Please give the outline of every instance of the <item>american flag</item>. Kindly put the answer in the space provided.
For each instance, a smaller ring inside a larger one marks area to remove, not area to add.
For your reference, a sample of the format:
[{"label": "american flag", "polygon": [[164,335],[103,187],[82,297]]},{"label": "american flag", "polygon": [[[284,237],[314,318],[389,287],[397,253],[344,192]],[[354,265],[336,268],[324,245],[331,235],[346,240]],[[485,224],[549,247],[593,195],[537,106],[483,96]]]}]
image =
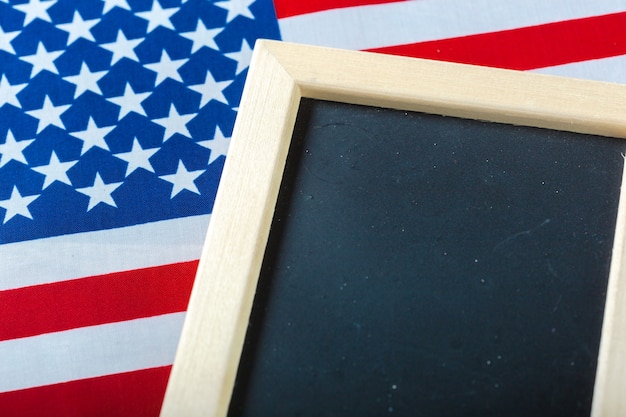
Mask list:
[{"label": "american flag", "polygon": [[263,37],[311,44],[388,53],[626,83],[626,3],[622,0],[595,2],[572,0],[537,1],[383,0],[215,0],[0,0],[0,416],[158,416],[228,145],[254,41]]}]

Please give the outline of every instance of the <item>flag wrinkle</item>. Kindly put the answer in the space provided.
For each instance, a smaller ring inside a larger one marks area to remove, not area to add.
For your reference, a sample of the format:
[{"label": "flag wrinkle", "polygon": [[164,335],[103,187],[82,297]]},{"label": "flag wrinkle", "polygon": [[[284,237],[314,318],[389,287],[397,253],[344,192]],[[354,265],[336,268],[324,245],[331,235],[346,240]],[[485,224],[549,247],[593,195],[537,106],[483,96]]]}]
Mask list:
[{"label": "flag wrinkle", "polygon": [[0,328],[0,341],[25,337],[77,328],[185,311],[187,306],[197,267],[198,260],[180,263],[108,274],[5,291],[0,291],[0,304],[3,308],[6,324]]},{"label": "flag wrinkle", "polygon": [[[59,236],[31,241],[0,245],[0,255],[5,262],[0,270],[0,290],[4,290],[129,270],[189,261],[199,259],[209,220],[211,215],[203,215],[150,223],[87,233]],[[24,265],[28,265],[28,273],[24,273]]]},{"label": "flag wrinkle", "polygon": [[0,381],[0,393],[5,392],[125,372],[170,365],[173,361],[185,314],[181,312],[100,325],[78,328],[0,342],[0,374],[4,376]]},{"label": "flag wrinkle", "polygon": [[622,1],[612,0],[598,4],[560,0],[552,2],[543,2],[536,0],[525,2],[508,2],[505,8],[497,0],[485,0],[466,3],[453,0],[417,0],[331,10],[281,19],[279,23],[283,39],[293,42],[348,49],[363,50],[451,38],[502,31],[557,22],[625,12]]}]

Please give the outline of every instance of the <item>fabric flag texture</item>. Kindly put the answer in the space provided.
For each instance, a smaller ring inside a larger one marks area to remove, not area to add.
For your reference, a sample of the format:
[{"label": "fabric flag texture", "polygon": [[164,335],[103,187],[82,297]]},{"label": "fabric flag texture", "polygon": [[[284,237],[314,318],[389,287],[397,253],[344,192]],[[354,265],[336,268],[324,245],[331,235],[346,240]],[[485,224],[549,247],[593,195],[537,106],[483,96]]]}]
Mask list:
[{"label": "fabric flag texture", "polygon": [[263,38],[491,66],[626,83],[626,3],[622,0],[595,2],[576,0],[537,1],[383,0],[216,0],[0,0],[0,416],[158,416],[237,110],[254,41]]}]

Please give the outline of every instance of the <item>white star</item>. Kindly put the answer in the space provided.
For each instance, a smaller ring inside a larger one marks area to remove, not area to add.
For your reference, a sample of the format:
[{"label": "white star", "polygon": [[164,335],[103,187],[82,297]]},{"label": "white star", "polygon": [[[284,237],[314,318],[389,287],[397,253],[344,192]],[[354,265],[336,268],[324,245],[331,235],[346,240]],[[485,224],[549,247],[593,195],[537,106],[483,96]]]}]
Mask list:
[{"label": "white star", "polygon": [[191,135],[186,126],[186,125],[196,114],[196,113],[180,115],[173,104],[171,104],[170,109],[169,115],[163,118],[153,119],[152,121],[164,127],[165,127],[164,141],[168,139],[175,134],[179,133],[188,137],[191,138]]},{"label": "white star", "polygon": [[12,130],[8,130],[5,142],[6,143],[0,144],[0,167],[5,166],[10,160],[15,160],[24,164],[28,166],[28,164],[22,151],[31,144],[35,139],[16,141],[11,131]]},{"label": "white star", "polygon": [[102,180],[99,173],[96,173],[93,186],[77,189],[75,190],[90,197],[87,211],[89,211],[99,204],[102,203],[109,205],[113,207],[117,207],[115,201],[111,195],[123,182],[105,184]]},{"label": "white star", "polygon": [[220,1],[215,3],[215,6],[228,10],[227,23],[231,22],[235,18],[240,15],[254,20],[254,16],[249,9],[249,6],[257,0],[232,0],[230,1]]},{"label": "white star", "polygon": [[71,105],[64,105],[54,106],[47,94],[44,99],[43,107],[41,109],[26,111],[26,113],[38,119],[39,119],[37,134],[43,130],[49,125],[53,125],[58,127],[64,129],[64,125],[59,116],[68,109]]},{"label": "white star", "polygon": [[230,84],[232,80],[216,82],[209,70],[207,72],[204,83],[196,85],[189,86],[188,88],[193,90],[201,94],[201,107],[208,103],[210,100],[214,99],[225,104],[228,104],[227,100],[223,94],[222,91]]},{"label": "white star", "polygon": [[198,22],[195,31],[180,33],[180,35],[193,41],[192,53],[200,49],[201,47],[206,46],[215,50],[219,51],[219,47],[216,43],[214,39],[224,28],[211,29],[207,29],[202,20],[198,20]]},{"label": "white star", "polygon": [[137,56],[134,51],[138,44],[142,42],[143,38],[133,39],[130,40],[126,38],[122,30],[118,30],[118,34],[115,42],[110,43],[102,44],[100,46],[114,53],[113,54],[111,65],[115,64],[116,62],[125,57],[133,60],[138,62],[139,60]]},{"label": "white star", "polygon": [[15,5],[12,7],[19,10],[26,14],[24,22],[24,26],[28,25],[32,21],[38,18],[48,22],[51,22],[50,16],[48,14],[46,10],[56,3],[56,0],[48,1],[34,0],[30,0],[28,3]]},{"label": "white star", "polygon": [[93,147],[99,147],[108,151],[109,149],[107,144],[104,138],[109,132],[115,128],[115,126],[99,127],[95,124],[94,120],[90,116],[88,123],[87,129],[83,131],[71,132],[71,135],[80,139],[84,142],[81,152],[81,156]]},{"label": "white star", "polygon": [[45,177],[44,183],[42,189],[44,189],[56,181],[59,181],[68,185],[72,185],[70,180],[67,175],[67,171],[79,161],[60,162],[55,152],[53,151],[50,159],[49,164],[31,168],[35,171],[44,175]]},{"label": "white star", "polygon": [[18,215],[28,218],[32,220],[33,218],[28,208],[31,203],[39,197],[39,195],[26,196],[22,196],[16,186],[14,186],[11,195],[10,199],[0,201],[0,207],[4,208],[6,211],[3,224],[7,223],[12,218]]},{"label": "white star", "polygon": [[113,155],[127,162],[128,164],[125,175],[126,178],[137,169],[142,168],[150,172],[155,173],[154,169],[149,161],[150,157],[159,150],[159,148],[143,149],[135,137],[131,152],[119,153]]},{"label": "white star", "polygon": [[21,109],[21,105],[17,98],[17,94],[27,85],[27,83],[16,85],[11,85],[4,74],[0,77],[0,108],[5,104],[10,104]]},{"label": "white star", "polygon": [[149,11],[134,13],[138,16],[148,21],[147,33],[149,33],[157,27],[162,26],[170,29],[175,30],[174,26],[170,20],[170,17],[180,9],[177,7],[163,9],[157,0],[153,0],[152,9]]},{"label": "white star", "polygon": [[215,135],[212,140],[208,140],[197,142],[197,144],[206,148],[211,151],[209,160],[208,164],[210,164],[216,160],[219,156],[226,155],[230,144],[230,138],[225,138],[219,127],[217,127]]},{"label": "white star", "polygon": [[163,81],[169,77],[182,83],[182,79],[177,70],[188,60],[184,59],[171,60],[167,52],[163,49],[160,61],[150,64],[146,64],[143,66],[157,73],[157,77],[156,79],[155,86],[157,86]]},{"label": "white star", "polygon": [[225,56],[236,61],[237,61],[237,67],[236,74],[239,74],[249,66],[251,59],[253,50],[250,47],[245,38],[242,42],[241,48],[239,52],[226,53]]},{"label": "white star", "polygon": [[21,33],[21,31],[5,32],[0,26],[0,50],[4,50],[12,54],[16,54],[11,42],[14,38]]},{"label": "white star", "polygon": [[74,11],[73,19],[72,22],[61,24],[57,24],[56,26],[64,31],[69,33],[67,44],[68,46],[81,37],[91,41],[96,42],[90,30],[92,27],[100,21],[100,19],[83,20],[81,15],[76,11]]},{"label": "white star", "polygon": [[190,191],[199,195],[201,194],[194,182],[197,178],[205,172],[205,170],[188,171],[180,159],[179,162],[176,174],[162,175],[158,177],[173,184],[173,186],[170,197],[171,199],[184,190]]},{"label": "white star", "polygon": [[63,77],[66,80],[77,86],[74,94],[74,98],[78,97],[84,92],[88,90],[100,95],[103,95],[97,83],[108,71],[91,72],[84,61],[81,65],[80,73],[76,75]]},{"label": "white star", "polygon": [[127,83],[124,92],[122,96],[114,97],[106,99],[121,107],[119,117],[120,120],[122,118],[127,114],[133,111],[146,117],[145,111],[140,103],[145,100],[150,94],[150,92],[142,93],[135,93],[129,83]]},{"label": "white star", "polygon": [[131,9],[127,1],[128,0],[103,0],[104,2],[103,12],[101,13],[105,14],[116,6],[126,10],[131,10]]},{"label": "white star", "polygon": [[24,56],[19,59],[31,63],[33,67],[31,74],[31,78],[33,77],[43,70],[47,70],[53,73],[58,74],[58,70],[54,64],[54,60],[58,58],[64,51],[62,50],[49,52],[45,47],[42,42],[39,42],[36,53],[34,55]]}]

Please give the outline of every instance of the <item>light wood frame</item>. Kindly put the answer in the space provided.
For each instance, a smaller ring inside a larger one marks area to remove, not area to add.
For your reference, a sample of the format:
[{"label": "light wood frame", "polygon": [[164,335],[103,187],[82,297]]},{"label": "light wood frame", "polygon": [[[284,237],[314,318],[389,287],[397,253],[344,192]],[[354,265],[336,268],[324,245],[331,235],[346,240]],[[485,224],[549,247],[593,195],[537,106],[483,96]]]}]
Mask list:
[{"label": "light wood frame", "polygon": [[[622,138],[626,138],[626,86],[457,64],[307,46],[262,40],[256,44],[231,143],[191,298],[180,343],[160,416],[224,416],[227,412],[247,328],[255,291],[299,104],[302,97],[508,123]],[[626,193],[621,194],[614,242],[592,408],[592,417],[626,416],[626,275],[625,268]]]}]

